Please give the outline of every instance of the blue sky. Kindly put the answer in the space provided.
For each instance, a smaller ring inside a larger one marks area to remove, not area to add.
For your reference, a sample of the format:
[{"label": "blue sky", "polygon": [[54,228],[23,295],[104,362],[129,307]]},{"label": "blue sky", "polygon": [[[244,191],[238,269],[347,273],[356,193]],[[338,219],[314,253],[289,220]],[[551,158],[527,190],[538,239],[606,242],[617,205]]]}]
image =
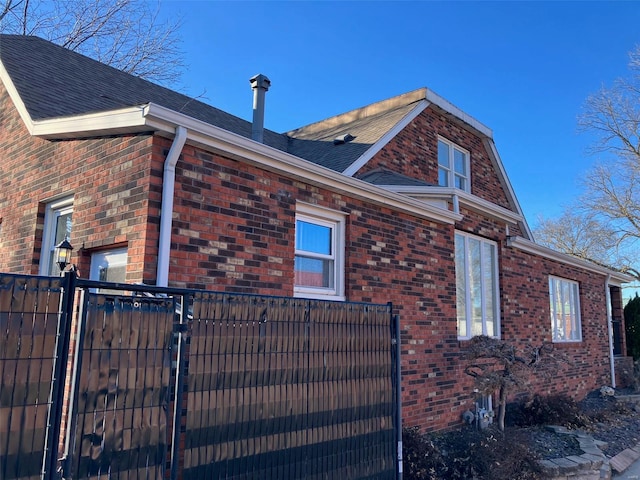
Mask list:
[{"label": "blue sky", "polygon": [[388,2],[270,1],[254,2],[190,1],[164,0],[160,8],[164,15],[183,15],[182,36],[187,66],[182,81],[182,90],[232,114],[250,120],[252,100],[249,78],[258,72],[267,75],[272,83],[266,99],[265,127],[282,132],[421,87],[428,87],[492,129],[501,158],[529,223],[534,226],[539,215],[554,217],[575,200],[580,190],[580,177],[598,159],[585,153],[591,140],[588,134],[578,132],[576,119],[587,96],[627,73],[628,53],[640,40],[640,2]]}]

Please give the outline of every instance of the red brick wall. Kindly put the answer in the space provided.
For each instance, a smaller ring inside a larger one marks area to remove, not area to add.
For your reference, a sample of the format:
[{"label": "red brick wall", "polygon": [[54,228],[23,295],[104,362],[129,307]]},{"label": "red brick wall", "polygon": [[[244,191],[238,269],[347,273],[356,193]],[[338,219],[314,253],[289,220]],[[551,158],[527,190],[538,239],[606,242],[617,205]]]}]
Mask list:
[{"label": "red brick wall", "polygon": [[383,167],[393,171],[437,185],[438,181],[438,165],[437,161],[438,135],[443,137],[469,151],[471,170],[471,193],[506,208],[510,208],[506,195],[499,181],[499,177],[492,163],[481,139],[446,118],[444,112],[432,105],[419,115],[384,147],[378,154],[359,170],[357,176],[377,168]]},{"label": "red brick wall", "polygon": [[[404,423],[433,431],[460,424],[460,415],[473,401],[472,380],[464,375],[461,357],[465,344],[457,339],[453,242],[456,228],[497,241],[499,249],[503,339],[522,338],[521,344],[551,339],[547,276],[552,274],[580,281],[584,342],[558,347],[573,359],[563,370],[568,376],[533,382],[544,391],[582,394],[607,382],[607,351],[604,277],[556,264],[506,247],[506,225],[464,210],[465,219],[456,227],[414,217],[259,168],[187,145],[177,165],[169,279],[171,286],[292,296],[296,201],[312,203],[346,214],[346,294],[348,301],[392,302],[401,319]],[[0,271],[36,273],[42,235],[44,202],[61,195],[74,194],[74,223],[72,245],[88,249],[123,243],[129,247],[128,281],[155,282],[163,163],[172,140],[146,135],[53,142],[29,137],[4,91],[0,91],[3,162],[0,181],[7,186],[0,198],[2,233]],[[471,152],[473,194],[507,207],[507,200],[481,141],[431,108],[414,120],[364,168],[383,166],[436,183],[437,175],[437,132]],[[81,271],[89,266],[80,257]]]},{"label": "red brick wall", "polygon": [[[504,339],[513,340],[522,348],[528,345],[538,346],[544,343],[552,344],[559,359],[558,366],[547,372],[552,376],[538,375],[532,379],[533,388],[540,394],[563,393],[579,399],[590,391],[605,385],[611,385],[606,300],[605,276],[587,272],[542,258],[533,256],[513,248],[503,247],[501,259],[501,274],[500,283],[503,312],[502,330]],[[582,342],[552,343],[548,279],[550,275],[578,281],[580,294],[580,308],[582,328]]]},{"label": "red brick wall", "polygon": [[149,227],[158,228],[147,224],[147,212],[151,207],[159,208],[153,194],[159,190],[159,184],[150,185],[150,161],[152,137],[148,134],[67,141],[49,141],[30,136],[4,88],[0,84],[0,148],[2,152],[0,208],[2,224],[0,271],[37,274],[43,233],[45,205],[51,200],[72,195],[74,204],[72,237],[70,241],[74,247],[74,263],[79,265],[81,274],[88,276],[90,249],[121,245],[129,246],[127,281],[142,281],[142,269],[145,264],[144,253]]}]

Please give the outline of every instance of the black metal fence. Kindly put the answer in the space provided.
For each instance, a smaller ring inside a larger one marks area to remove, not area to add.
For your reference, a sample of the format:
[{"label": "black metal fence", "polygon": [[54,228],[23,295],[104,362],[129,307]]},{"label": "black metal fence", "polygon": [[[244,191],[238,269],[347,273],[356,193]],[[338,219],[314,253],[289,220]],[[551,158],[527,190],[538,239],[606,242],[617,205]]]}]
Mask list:
[{"label": "black metal fence", "polygon": [[[0,329],[7,333],[0,352],[0,478],[52,478],[59,451],[67,456],[61,469],[66,478],[304,478],[396,478],[399,420],[396,328],[389,304],[381,305],[218,293],[90,282],[70,274],[65,279],[0,275]],[[71,331],[75,332],[69,371],[53,372],[66,366]],[[71,327],[73,300],[75,291],[76,326]],[[60,447],[56,438],[68,419]],[[66,396],[63,386],[65,374],[70,380]],[[96,289],[107,287],[110,293],[96,293]],[[64,405],[71,413],[61,416]],[[24,361],[27,347],[32,354]]]},{"label": "black metal fence", "polygon": [[60,412],[63,382],[53,381],[60,377],[60,370],[64,368],[65,346],[61,340],[66,335],[65,324],[60,313],[62,301],[63,283],[60,278],[46,278],[0,275],[0,479],[37,479],[44,475],[51,477],[51,466],[56,462],[52,446],[57,435],[59,422],[56,418]]}]

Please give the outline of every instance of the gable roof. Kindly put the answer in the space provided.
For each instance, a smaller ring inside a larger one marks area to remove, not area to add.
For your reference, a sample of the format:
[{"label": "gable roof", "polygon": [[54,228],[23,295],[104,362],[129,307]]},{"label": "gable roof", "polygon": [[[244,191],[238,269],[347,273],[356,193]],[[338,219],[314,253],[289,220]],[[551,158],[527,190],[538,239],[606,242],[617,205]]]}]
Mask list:
[{"label": "gable roof", "polygon": [[[47,138],[71,138],[128,132],[155,131],[167,136],[174,136],[178,128],[186,129],[189,140],[230,156],[259,164],[271,170],[350,193],[356,197],[451,225],[463,218],[458,212],[435,206],[432,201],[447,196],[456,203],[461,202],[507,221],[520,223],[528,239],[531,235],[494,143],[491,130],[429,89],[423,88],[281,134],[264,129],[264,144],[251,140],[251,123],[200,101],[126,73],[37,37],[0,34],[0,78],[31,134]],[[414,118],[431,104],[439,109],[452,121],[462,125],[482,138],[513,208],[512,212],[458,191],[446,192],[443,188],[384,169],[374,170],[355,178],[355,173]],[[526,239],[511,239],[512,246],[572,264],[571,257],[539,246]],[[603,271],[620,281],[630,281],[631,277],[601,267]]]},{"label": "gable roof", "polygon": [[[343,172],[355,162],[407,116],[421,99],[418,90],[380,102],[287,132],[289,139],[289,152],[295,155],[339,172]],[[334,139],[346,135],[351,135],[354,139],[343,144],[335,144]]]},{"label": "gable roof", "polygon": [[[38,121],[62,117],[72,117],[153,103],[248,138],[251,138],[251,123],[228,113],[182,94],[134,76],[37,37],[14,35],[0,35],[0,61],[11,80],[31,120]],[[265,144],[281,150],[287,150],[287,140],[285,136],[265,130]]]}]

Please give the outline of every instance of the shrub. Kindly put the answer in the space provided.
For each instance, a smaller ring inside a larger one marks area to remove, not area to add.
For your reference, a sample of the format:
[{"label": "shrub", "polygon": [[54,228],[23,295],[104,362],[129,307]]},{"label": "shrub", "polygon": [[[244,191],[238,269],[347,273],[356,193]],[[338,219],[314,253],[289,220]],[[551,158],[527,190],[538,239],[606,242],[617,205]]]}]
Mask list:
[{"label": "shrub", "polygon": [[421,434],[416,426],[412,428],[404,428],[402,437],[403,461],[405,476],[408,480],[435,480],[442,478],[441,475],[446,466],[439,451],[428,437]]},{"label": "shrub", "polygon": [[494,428],[480,431],[470,428],[464,430],[434,435],[421,435],[417,429],[405,429],[403,433],[403,452],[405,477],[410,480],[461,480],[465,479],[510,480],[539,480],[544,478],[535,456],[527,447],[526,441],[518,437],[518,432],[511,431],[504,433]]},{"label": "shrub", "polygon": [[578,423],[580,415],[580,410],[576,402],[568,396],[563,394],[544,396],[536,394],[532,397],[528,397],[516,403],[512,403],[508,405],[508,417],[512,425],[521,426],[528,426],[549,425],[553,424],[560,425],[570,425]]}]

